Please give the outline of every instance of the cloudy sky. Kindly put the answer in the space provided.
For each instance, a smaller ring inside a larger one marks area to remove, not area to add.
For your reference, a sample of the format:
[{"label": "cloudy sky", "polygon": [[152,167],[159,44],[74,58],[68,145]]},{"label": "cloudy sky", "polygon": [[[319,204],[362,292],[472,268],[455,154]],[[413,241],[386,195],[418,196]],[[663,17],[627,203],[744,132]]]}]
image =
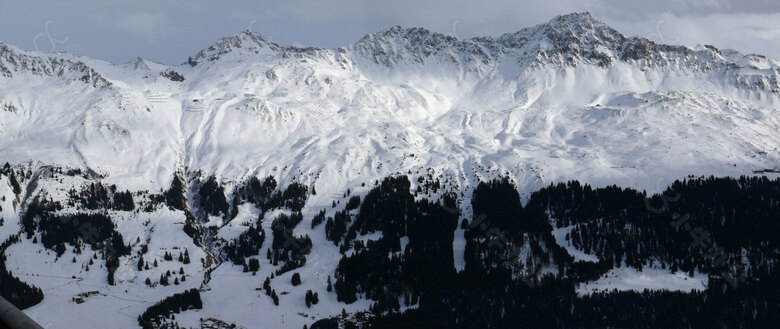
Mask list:
[{"label": "cloudy sky", "polygon": [[25,49],[45,51],[66,51],[123,64],[137,56],[171,64],[178,64],[223,36],[250,29],[280,44],[333,47],[349,45],[368,33],[375,32],[391,26],[420,27],[461,37],[495,36],[545,22],[556,15],[587,10],[625,34],[646,37],[659,42],[690,45],[711,44],[721,48],[732,48],[748,53],[759,53],[780,60],[780,1],[772,0],[531,0],[428,1],[422,0],[343,0],[231,1],[229,5],[215,1],[172,1],[168,0],[100,1],[67,0],[25,1],[0,0],[0,41]]}]

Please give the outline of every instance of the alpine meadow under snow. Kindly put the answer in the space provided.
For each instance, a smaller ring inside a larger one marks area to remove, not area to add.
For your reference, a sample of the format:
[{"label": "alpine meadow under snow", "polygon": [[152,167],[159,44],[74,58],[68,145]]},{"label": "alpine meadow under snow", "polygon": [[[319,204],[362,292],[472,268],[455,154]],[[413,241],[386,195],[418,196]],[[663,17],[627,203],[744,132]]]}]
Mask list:
[{"label": "alpine meadow under snow", "polygon": [[[641,37],[626,37],[585,12],[555,17],[550,22],[499,36],[461,39],[416,28],[395,27],[365,36],[350,46],[336,49],[304,48],[274,44],[251,30],[225,37],[176,66],[139,58],[122,66],[72,54],[29,52],[0,42],[0,166],[0,229],[1,278],[43,293],[24,311],[45,328],[162,328],[168,326],[215,328],[326,328],[359,324],[390,327],[394,314],[426,307],[428,277],[413,264],[435,264],[449,270],[446,291],[469,286],[475,259],[492,259],[479,230],[480,214],[487,213],[490,226],[518,235],[503,242],[516,247],[521,269],[512,270],[509,279],[549,288],[546,276],[573,283],[571,303],[597,302],[595,292],[615,289],[650,294],[665,292],[693,296],[713,287],[713,272],[700,262],[688,233],[670,225],[695,206],[666,213],[659,230],[629,218],[617,228],[604,224],[612,218],[641,214],[578,204],[577,192],[597,206],[613,202],[627,209],[643,208],[636,200],[666,191],[676,181],[686,199],[701,186],[739,192],[769,217],[777,215],[780,163],[780,61],[705,45],[694,48],[657,44]],[[729,262],[777,278],[778,238],[746,235],[712,242],[734,253]],[[624,246],[676,228],[681,247],[658,252]],[[360,255],[383,258],[378,268],[401,268],[397,281],[393,274],[362,277]],[[519,226],[500,220],[514,203],[525,218],[537,218]],[[628,235],[622,247],[587,240],[588,229],[602,237]],[[708,229],[715,236],[728,230],[731,212],[724,212]],[[571,194],[571,211],[536,205]],[[743,180],[731,185],[710,177],[756,176],[768,176],[766,181]],[[393,298],[381,298],[371,287],[384,280],[399,282],[384,288]],[[761,222],[754,225],[756,233],[778,224]],[[598,268],[594,277],[586,275],[584,263]],[[442,327],[467,327],[469,322],[454,322]],[[647,213],[654,217],[656,208],[647,203]],[[15,291],[0,287],[4,298]],[[428,238],[431,231],[451,233]],[[490,271],[504,265],[482,265]]]}]

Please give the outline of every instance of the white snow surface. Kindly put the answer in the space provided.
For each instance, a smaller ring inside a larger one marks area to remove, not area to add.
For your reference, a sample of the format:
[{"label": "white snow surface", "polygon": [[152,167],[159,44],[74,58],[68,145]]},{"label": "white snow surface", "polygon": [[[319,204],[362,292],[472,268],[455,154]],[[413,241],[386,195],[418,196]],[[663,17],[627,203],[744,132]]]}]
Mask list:
[{"label": "white snow surface", "polygon": [[567,226],[569,227],[557,228],[553,229],[552,234],[555,239],[557,244],[565,248],[570,255],[574,258],[574,261],[597,262],[599,260],[597,256],[592,254],[589,254],[575,248],[571,243],[570,239],[567,239],[567,233],[568,235],[575,226]]},{"label": "white snow surface", "polygon": [[706,289],[708,280],[707,275],[696,271],[692,277],[683,272],[672,273],[668,270],[657,268],[644,268],[640,271],[630,267],[613,268],[602,277],[595,281],[580,284],[577,288],[577,294],[582,295],[590,294],[596,292],[609,292],[614,290],[623,291],[631,290],[640,292],[644,290],[661,290],[682,291],[684,292],[696,290],[702,291]]},{"label": "white snow surface", "polygon": [[[323,208],[329,216],[345,204],[344,193],[349,187],[354,195],[364,195],[377,179],[398,173],[432,174],[448,186],[465,192],[460,202],[464,217],[470,217],[470,189],[482,180],[506,175],[516,183],[523,197],[551,183],[576,179],[597,187],[614,184],[655,192],[688,175],[738,176],[780,167],[780,120],[780,64],[772,59],[709,47],[690,48],[655,44],[645,39],[626,37],[585,13],[555,17],[551,22],[494,38],[459,39],[418,29],[394,28],[368,35],[351,46],[336,49],[304,48],[277,45],[250,31],[223,38],[181,65],[162,64],[139,58],[123,66],[72,54],[30,52],[0,43],[0,160],[34,172],[46,166],[78,168],[101,175],[103,183],[117,185],[120,190],[157,192],[169,187],[175,172],[212,174],[227,187],[238,185],[249,177],[274,175],[283,187],[294,181],[316,187],[317,194],[310,196],[295,235],[309,234],[314,246],[301,273],[303,286],[292,288],[288,272],[274,279],[271,285],[280,293],[281,306],[277,307],[262,292],[253,290],[275,269],[260,253],[261,269],[254,277],[227,263],[217,268],[203,296],[205,309],[176,315],[181,325],[197,327],[199,318],[213,317],[245,327],[299,327],[341,312],[367,309],[369,303],[362,299],[351,305],[339,304],[323,283],[333,272],[341,254],[324,236],[322,226],[310,230],[311,217]],[[25,311],[48,328],[136,328],[136,317],[157,300],[199,285],[205,270],[199,259],[207,256],[182,232],[183,212],[160,209],[154,212],[116,212],[111,214],[126,242],[133,242],[133,253],[121,259],[117,286],[109,286],[97,262],[88,273],[82,269],[90,254],[73,255],[71,247],[59,260],[52,251],[25,239],[7,250],[9,270],[44,290],[44,302]],[[154,279],[177,262],[146,271],[136,272],[137,238],[150,241],[149,252],[161,260],[164,252],[186,247],[194,261],[185,268],[189,279],[183,285],[149,288],[142,281],[147,277]],[[584,291],[606,288],[694,289],[702,286],[700,280],[655,272],[622,270],[584,287]],[[19,208],[6,176],[0,177],[1,213],[0,240],[18,232]],[[68,190],[86,183],[76,179],[41,179],[36,186],[27,186],[20,196],[41,193],[63,201]],[[245,204],[230,223],[212,222],[225,240],[236,237],[261,211]],[[457,230],[454,245],[456,267],[463,268],[463,231]],[[302,304],[305,290],[318,291],[321,303],[309,310]],[[76,294],[94,289],[102,293],[79,305],[70,301]],[[556,230],[556,240],[578,259],[591,260],[591,255],[577,253]],[[264,249],[270,245],[271,229],[267,227]],[[168,79],[176,71],[184,80]],[[341,201],[338,209],[330,208],[333,200]],[[270,227],[269,213],[262,225]]]}]

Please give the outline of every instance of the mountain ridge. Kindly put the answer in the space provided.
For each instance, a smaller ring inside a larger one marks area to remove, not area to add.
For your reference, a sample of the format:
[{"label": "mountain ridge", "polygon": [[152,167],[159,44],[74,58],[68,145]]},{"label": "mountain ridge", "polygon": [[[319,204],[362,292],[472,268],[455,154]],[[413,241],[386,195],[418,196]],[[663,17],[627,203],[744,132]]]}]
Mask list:
[{"label": "mountain ridge", "polygon": [[[696,48],[659,44],[642,37],[627,37],[586,12],[556,16],[548,22],[495,37],[477,37],[464,39],[429,31],[423,28],[406,28],[395,26],[373,33],[368,34],[347,47],[331,48],[283,46],[266,40],[261,34],[249,30],[224,37],[190,57],[186,63],[177,65],[160,64],[173,69],[187,64],[194,66],[203,62],[212,62],[233,53],[235,60],[254,60],[260,56],[267,61],[280,61],[290,57],[318,60],[325,58],[343,63],[347,67],[364,57],[375,64],[390,68],[404,64],[447,63],[461,66],[460,70],[484,74],[503,57],[513,58],[521,67],[537,69],[545,65],[560,67],[576,67],[580,64],[593,65],[608,68],[618,63],[628,63],[648,69],[660,69],[687,70],[698,73],[725,72],[752,70],[752,74],[731,73],[732,83],[779,93],[780,66],[777,61],[755,54],[744,55],[732,50],[722,52],[713,46],[700,46]],[[49,72],[61,56],[72,66],[88,66],[74,69],[89,71],[85,80],[97,79],[96,85],[105,83],[93,68],[80,59],[71,60],[66,53],[34,53],[0,43],[4,61],[0,61],[0,72],[8,78],[12,69],[18,69],[18,62],[27,63],[32,59],[39,58],[44,62],[55,60],[53,64],[38,68],[38,71]]]},{"label": "mountain ridge", "polygon": [[[25,152],[14,152],[13,141],[38,143],[24,135],[45,128],[61,137],[43,149],[53,148],[42,160],[85,167],[128,178],[139,172],[151,175],[165,187],[173,173],[187,167],[222,172],[234,180],[259,169],[240,165],[250,154],[261,159],[284,158],[287,166],[301,166],[302,171],[339,170],[315,160],[303,166],[299,161],[319,151],[321,156],[354,158],[352,174],[374,172],[367,160],[388,162],[383,154],[396,153],[395,166],[401,165],[402,153],[426,154],[436,147],[436,152],[474,152],[464,158],[482,159],[486,154],[519,152],[516,147],[530,143],[577,158],[583,155],[570,153],[575,147],[561,147],[553,140],[529,139],[520,132],[552,117],[562,121],[573,120],[555,109],[604,109],[611,99],[634,99],[629,107],[655,103],[667,107],[685,106],[693,98],[697,107],[725,97],[740,101],[738,106],[772,108],[780,92],[777,63],[764,58],[702,47],[696,50],[681,46],[659,45],[642,38],[628,38],[586,13],[558,16],[549,22],[494,38],[461,39],[416,28],[394,27],[363,37],[351,47],[334,49],[279,46],[248,30],[222,39],[194,55],[190,63],[172,66],[141,59],[121,66],[77,56],[33,53],[6,46],[0,57],[0,67],[14,73],[0,81],[6,92],[0,98],[3,106],[14,109],[0,126],[10,137],[0,152],[18,163],[36,159]],[[346,130],[352,143],[367,136],[375,143],[340,154],[344,146],[327,135],[340,136]],[[73,109],[66,110],[54,99],[36,97],[30,90],[65,92]],[[28,127],[26,116],[43,123],[61,110],[67,129],[56,123]],[[122,153],[151,148],[162,158],[143,151],[129,163],[114,160]],[[61,81],[36,78],[39,71],[71,75]],[[273,151],[277,148],[301,147],[301,156],[297,158]],[[361,123],[341,132],[325,125],[346,128],[336,118]],[[149,126],[169,132],[169,137],[159,141]],[[259,136],[227,131],[249,128]],[[437,137],[432,131],[455,131],[451,136]],[[399,139],[387,144],[385,134],[398,134]],[[570,122],[577,130],[590,131],[589,127]],[[90,90],[70,83],[81,79]],[[233,145],[242,145],[252,152],[244,153]],[[394,127],[380,133],[375,127]],[[617,120],[621,117],[603,116],[604,120]],[[220,149],[233,151],[215,156]],[[262,137],[261,145],[249,141]],[[235,126],[223,126],[226,118]],[[140,181],[129,186],[144,187]],[[771,163],[751,167],[769,167]]]}]

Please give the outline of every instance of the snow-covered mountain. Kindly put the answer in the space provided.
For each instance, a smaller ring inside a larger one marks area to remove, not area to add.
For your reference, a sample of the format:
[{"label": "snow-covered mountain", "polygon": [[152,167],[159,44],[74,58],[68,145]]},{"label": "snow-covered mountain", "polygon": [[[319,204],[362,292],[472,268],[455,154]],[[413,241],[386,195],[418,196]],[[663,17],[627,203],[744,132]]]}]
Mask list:
[{"label": "snow-covered mountain", "polygon": [[[68,203],[75,190],[82,190],[97,182],[134,194],[136,210],[105,209],[132,252],[120,256],[115,285],[107,284],[105,269],[84,271],[94,252],[75,253],[69,246],[61,255],[28,238],[8,246],[6,266],[13,274],[43,290],[44,300],[26,311],[36,320],[53,328],[90,324],[97,328],[138,326],[136,318],[153,303],[188,288],[203,288],[204,309],[177,314],[179,324],[196,327],[200,318],[216,318],[250,328],[256,325],[299,328],[322,318],[369,308],[366,300],[346,305],[325,292],[325,281],[339,262],[340,251],[309,223],[322,208],[332,217],[352,195],[365,195],[376,181],[395,174],[430,175],[461,195],[462,218],[471,218],[470,192],[479,182],[506,176],[517,184],[523,199],[542,186],[575,179],[596,186],[615,184],[655,193],[687,175],[741,176],[759,172],[774,176],[780,165],[780,61],[704,45],[696,48],[657,44],[641,37],[627,37],[585,12],[556,17],[547,23],[495,37],[462,39],[417,28],[394,27],[365,36],[350,46],[334,49],[292,47],[276,44],[251,31],[225,37],[176,66],[139,58],[124,65],[63,53],[29,52],[0,42],[0,161],[8,163],[21,187],[14,191],[10,172],[0,176],[0,192],[3,196],[0,242],[21,231],[22,218],[36,197],[63,202],[59,215],[98,211]],[[217,255],[222,245],[236,239],[257,216],[264,216],[263,227],[271,235],[271,219],[290,210],[270,210],[235,202],[236,191],[252,178],[276,177],[280,189],[297,182],[309,188],[302,221],[293,233],[310,236],[314,251],[300,270],[305,289],[290,286],[291,271],[275,277],[273,286],[282,293],[280,307],[255,290],[277,267],[264,263],[255,277]],[[222,189],[233,216],[206,211],[201,191],[211,175]],[[174,177],[182,177],[186,201],[182,209],[150,206],[150,211],[139,211],[174,184]],[[177,285],[150,287],[143,280],[182,268],[187,280]],[[320,308],[307,309],[303,296],[307,289],[319,291]],[[165,252],[177,255],[185,248],[194,261],[186,265],[164,259]],[[149,270],[135,270],[140,255],[163,263]],[[201,241],[193,240],[181,227],[198,226]],[[80,304],[72,298],[86,291],[99,291]],[[455,265],[464,251],[455,239]],[[437,200],[443,191],[428,193]]]},{"label": "snow-covered mountain", "polygon": [[585,13],[557,17],[548,23],[494,38],[458,39],[420,29],[393,28],[366,36],[350,47],[335,49],[301,48],[278,46],[249,31],[223,38],[182,65],[168,66],[140,59],[122,66],[70,55],[28,52],[2,45],[2,143],[0,155],[11,163],[37,162],[86,168],[105,175],[108,181],[134,190],[168,186],[175,171],[184,169],[217,174],[221,180],[235,180],[289,166],[277,175],[291,181],[293,176],[311,183],[319,171],[340,178],[334,189],[416,167],[431,167],[457,174],[480,165],[511,173],[520,182],[533,186],[571,178],[637,177],[658,166],[679,176],[696,168],[699,173],[733,174],[774,167],[777,162],[775,124],[772,113],[780,91],[777,62],[758,55],[744,55],[707,46],[696,49],[656,44],[643,38],[628,38]]}]

